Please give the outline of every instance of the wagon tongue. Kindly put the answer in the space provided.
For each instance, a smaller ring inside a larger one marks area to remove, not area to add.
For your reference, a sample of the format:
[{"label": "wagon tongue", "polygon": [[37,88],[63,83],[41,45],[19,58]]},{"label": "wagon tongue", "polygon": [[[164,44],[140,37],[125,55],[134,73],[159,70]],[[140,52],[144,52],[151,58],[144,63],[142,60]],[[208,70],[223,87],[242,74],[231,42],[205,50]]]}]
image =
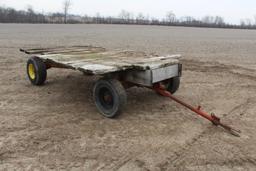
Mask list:
[{"label": "wagon tongue", "polygon": [[223,128],[231,134],[235,136],[240,137],[239,133],[241,133],[241,131],[233,128],[225,124],[221,123],[220,118],[218,117],[214,114],[209,114],[201,110],[201,106],[199,106],[196,108],[180,100],[174,96],[168,91],[166,91],[164,87],[159,84],[155,84],[157,85],[154,85],[153,89],[157,92],[163,96],[168,97],[180,104],[184,106],[197,114],[212,122],[215,126],[219,126]]},{"label": "wagon tongue", "polygon": [[231,127],[232,126],[229,126],[220,122],[220,118],[219,118],[215,115],[212,113],[211,116],[213,119],[212,121],[210,120],[214,125],[219,126],[220,126],[226,130],[231,134],[235,136],[240,137],[239,133],[241,133],[241,131]]}]

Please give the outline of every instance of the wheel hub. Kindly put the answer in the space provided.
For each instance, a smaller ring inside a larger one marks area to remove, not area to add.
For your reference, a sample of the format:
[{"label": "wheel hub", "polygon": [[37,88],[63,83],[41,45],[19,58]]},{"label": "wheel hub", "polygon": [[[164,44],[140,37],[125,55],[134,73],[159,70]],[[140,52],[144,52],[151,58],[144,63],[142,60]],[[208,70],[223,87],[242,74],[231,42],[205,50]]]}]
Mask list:
[{"label": "wheel hub", "polygon": [[101,104],[107,108],[109,108],[109,109],[113,107],[114,102],[113,100],[113,96],[111,92],[106,88],[102,88],[100,91],[100,100]]},{"label": "wheel hub", "polygon": [[29,77],[34,80],[36,76],[34,75],[36,75],[35,72],[35,68],[33,64],[29,64],[28,69]]},{"label": "wheel hub", "polygon": [[107,104],[111,104],[112,102],[112,96],[110,94],[106,93],[103,98],[104,98],[104,100]]}]

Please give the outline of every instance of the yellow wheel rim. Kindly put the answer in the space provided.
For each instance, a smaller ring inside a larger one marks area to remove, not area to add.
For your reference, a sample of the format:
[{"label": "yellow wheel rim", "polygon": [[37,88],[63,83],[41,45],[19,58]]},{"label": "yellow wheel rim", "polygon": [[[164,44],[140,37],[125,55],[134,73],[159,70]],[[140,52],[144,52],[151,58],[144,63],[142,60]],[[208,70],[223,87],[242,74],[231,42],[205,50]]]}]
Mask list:
[{"label": "yellow wheel rim", "polygon": [[34,80],[36,76],[34,75],[36,75],[35,72],[35,68],[33,64],[29,64],[28,67],[28,71],[29,77],[33,80]]}]

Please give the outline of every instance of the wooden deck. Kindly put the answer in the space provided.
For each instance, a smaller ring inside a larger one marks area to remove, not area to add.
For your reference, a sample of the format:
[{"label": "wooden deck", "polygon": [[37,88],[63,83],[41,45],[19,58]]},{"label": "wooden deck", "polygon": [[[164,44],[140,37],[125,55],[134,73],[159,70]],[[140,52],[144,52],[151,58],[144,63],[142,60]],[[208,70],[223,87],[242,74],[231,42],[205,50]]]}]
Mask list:
[{"label": "wooden deck", "polygon": [[73,46],[71,47],[63,47],[49,48],[27,49],[19,49],[23,52],[32,56],[36,56],[42,59],[55,64],[61,66],[65,68],[69,68],[79,70],[85,73],[92,74],[100,74],[100,75],[108,73],[121,71],[128,70],[152,70],[168,66],[179,63],[180,55],[156,56],[148,55],[142,52],[128,51],[108,51],[104,48],[100,47],[86,46]]}]

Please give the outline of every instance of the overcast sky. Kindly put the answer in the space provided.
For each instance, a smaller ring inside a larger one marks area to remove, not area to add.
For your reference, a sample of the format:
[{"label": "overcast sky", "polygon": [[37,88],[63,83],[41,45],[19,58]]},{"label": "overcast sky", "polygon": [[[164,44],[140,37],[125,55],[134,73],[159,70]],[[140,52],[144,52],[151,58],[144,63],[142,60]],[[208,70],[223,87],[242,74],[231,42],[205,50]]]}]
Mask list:
[{"label": "overcast sky", "polygon": [[[161,18],[165,18],[167,11],[173,11],[177,17],[188,16],[192,16],[196,18],[200,18],[206,15],[219,15],[224,17],[225,21],[236,24],[240,24],[240,19],[244,19],[248,18],[253,19],[253,16],[256,15],[256,0],[71,0],[72,4],[71,13],[85,15],[83,14],[94,15],[98,12],[104,16],[117,16],[122,9],[126,10],[135,14],[141,12],[152,17]],[[30,5],[38,12],[58,12],[62,11],[63,0],[0,0],[0,5],[4,5],[7,7],[13,7],[17,9],[26,9],[27,6]]]}]

